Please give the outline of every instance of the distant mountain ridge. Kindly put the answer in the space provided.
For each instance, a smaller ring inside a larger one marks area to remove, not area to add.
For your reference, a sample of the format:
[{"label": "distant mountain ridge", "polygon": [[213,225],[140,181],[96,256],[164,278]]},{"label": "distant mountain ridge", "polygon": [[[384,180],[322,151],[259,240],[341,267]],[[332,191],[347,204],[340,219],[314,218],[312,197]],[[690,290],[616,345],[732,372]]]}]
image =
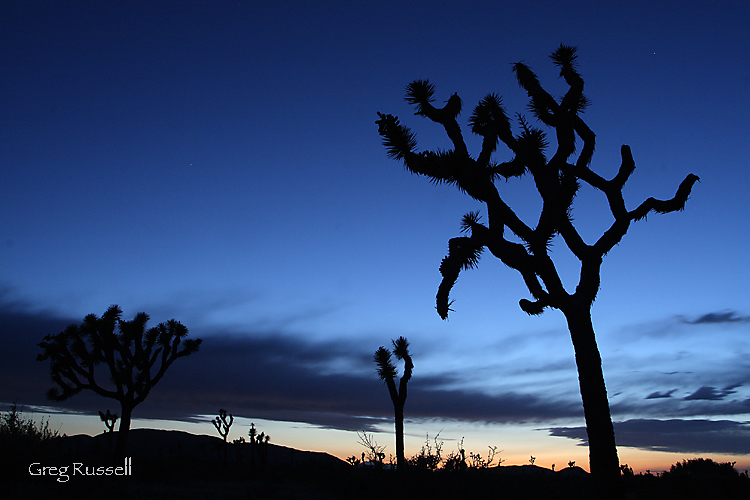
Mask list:
[{"label": "distant mountain ridge", "polygon": [[[126,455],[135,458],[202,461],[215,462],[224,460],[224,441],[214,436],[192,434],[185,431],[153,429],[131,429],[128,438]],[[347,463],[338,458],[323,452],[305,451],[269,443],[267,449],[266,464],[270,466],[305,466],[312,465],[336,467],[341,466],[350,467]],[[100,434],[96,436],[78,435],[63,437],[57,450],[72,457],[95,457],[107,456],[110,445],[114,446],[117,432]],[[227,443],[227,460],[231,463],[243,462],[250,463],[251,457],[251,446],[248,442],[240,444]],[[256,463],[260,463],[260,456],[256,450]]]}]

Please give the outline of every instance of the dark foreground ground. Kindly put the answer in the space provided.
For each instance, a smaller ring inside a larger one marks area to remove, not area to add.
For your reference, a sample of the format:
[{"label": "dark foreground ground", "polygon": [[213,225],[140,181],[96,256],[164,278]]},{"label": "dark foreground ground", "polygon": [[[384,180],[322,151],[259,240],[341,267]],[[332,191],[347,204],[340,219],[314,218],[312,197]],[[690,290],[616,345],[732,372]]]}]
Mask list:
[{"label": "dark foreground ground", "polygon": [[[750,500],[750,480],[745,476],[699,475],[657,477],[649,475],[624,476],[620,483],[608,491],[596,490],[590,476],[562,471],[556,473],[537,467],[504,467],[456,472],[411,470],[401,474],[389,470],[357,469],[327,454],[304,452],[283,447],[268,449],[265,465],[246,448],[235,454],[230,446],[225,465],[222,444],[212,437],[188,437],[192,445],[179,434],[159,433],[141,432],[132,442],[132,474],[106,477],[73,474],[73,463],[81,463],[90,468],[107,466],[101,438],[66,438],[65,444],[52,450],[37,450],[32,453],[0,451],[0,498],[17,499],[99,499],[103,500],[136,499],[234,500],[239,499],[361,499],[365,500],[474,499],[480,500],[499,499],[583,499],[669,500],[673,499]],[[40,467],[57,467],[41,475],[31,475]],[[61,477],[61,466],[67,469],[67,478]],[[37,460],[40,465],[29,468]],[[114,462],[113,467],[124,465]]]},{"label": "dark foreground ground", "polygon": [[486,470],[472,471],[456,474],[426,473],[396,474],[390,471],[340,470],[308,468],[304,469],[278,468],[250,474],[237,474],[225,471],[204,469],[200,472],[166,471],[163,465],[154,464],[150,471],[123,478],[98,478],[74,477],[65,483],[58,483],[50,478],[17,478],[3,485],[3,498],[50,499],[76,498],[81,499],[219,499],[223,500],[246,499],[367,499],[389,500],[412,499],[586,499],[609,498],[640,499],[750,499],[750,484],[742,479],[732,481],[704,478],[675,481],[645,476],[636,476],[624,481],[616,490],[606,494],[595,493],[589,477],[529,476],[501,476]]}]

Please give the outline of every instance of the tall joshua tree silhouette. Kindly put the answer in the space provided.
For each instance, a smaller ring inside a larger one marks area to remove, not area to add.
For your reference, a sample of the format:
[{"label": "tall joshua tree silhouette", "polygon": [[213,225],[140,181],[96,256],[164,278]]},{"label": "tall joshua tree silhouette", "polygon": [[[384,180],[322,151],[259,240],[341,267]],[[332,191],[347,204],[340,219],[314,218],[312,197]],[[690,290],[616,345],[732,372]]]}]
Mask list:
[{"label": "tall joshua tree silhouette", "polygon": [[[57,386],[50,389],[46,394],[52,401],[63,401],[85,390],[90,390],[101,396],[116,400],[121,404],[120,422],[114,456],[120,457],[124,455],[133,409],[147,397],[153,387],[158,383],[175,360],[197,352],[202,340],[198,339],[187,339],[188,329],[174,319],[147,330],[146,325],[150,317],[145,313],[138,313],[132,321],[120,320],[122,310],[114,304],[99,318],[94,314],[87,315],[81,325],[71,325],[62,332],[55,335],[47,335],[39,345],[44,351],[36,357],[40,362],[50,358],[52,380]],[[105,368],[97,370],[104,363]]]},{"label": "tall joshua tree silhouette", "polygon": [[404,408],[407,395],[407,385],[412,375],[413,363],[409,351],[409,342],[402,336],[393,342],[393,354],[400,360],[404,361],[404,373],[400,380],[398,390],[395,381],[397,370],[391,359],[391,352],[383,346],[379,347],[374,356],[374,360],[378,367],[377,371],[380,379],[385,381],[394,407],[395,419],[396,443],[397,469],[402,471],[406,465],[406,460],[404,454]]},{"label": "tall joshua tree silhouette", "polygon": [[[448,296],[461,270],[475,268],[485,247],[505,264],[519,272],[534,300],[520,299],[519,306],[529,315],[539,315],[548,307],[560,310],[565,317],[574,347],[589,444],[591,473],[599,478],[619,476],[619,464],[600,356],[591,319],[591,308],[600,286],[600,270],[603,258],[623,238],[632,222],[643,219],[651,212],[664,213],[682,210],[698,177],[690,173],[683,181],[673,198],[665,201],[649,198],[632,211],[627,209],[622,195],[623,187],[636,167],[630,149],[626,144],[621,149],[621,166],[613,179],[606,180],[589,168],[595,145],[595,135],[578,114],[589,104],[583,93],[584,81],[576,69],[576,47],[560,45],[550,56],[570,89],[557,101],[543,89],[536,75],[522,62],[512,67],[519,84],[529,95],[530,109],[537,119],[555,131],[557,148],[548,160],[546,133],[533,127],[519,114],[520,133],[515,136],[498,94],[490,93],[478,103],[469,119],[470,131],[482,137],[482,147],[477,159],[470,157],[456,118],[461,110],[461,99],[454,93],[443,108],[433,108],[435,86],[425,80],[417,80],[407,86],[405,100],[416,107],[416,114],[443,126],[453,145],[452,150],[416,152],[416,136],[394,116],[378,113],[379,132],[390,158],[403,161],[409,172],[427,176],[433,183],[449,183],[487,206],[488,224],[481,223],[479,212],[471,212],[462,217],[461,230],[466,235],[450,239],[448,255],[441,262],[440,271],[443,278],[437,292],[437,310],[442,319],[447,318],[452,302]],[[602,192],[606,198],[614,221],[595,243],[586,243],[573,224],[572,205],[582,181]],[[531,174],[543,203],[536,228],[525,224],[502,199],[494,181],[527,175]],[[566,291],[550,255],[550,243],[558,234],[580,262],[580,279],[574,291]],[[491,158],[501,140],[513,154],[512,160],[498,163]],[[576,149],[576,134],[583,142],[577,160],[571,158]],[[522,242],[508,240],[506,228]]]}]

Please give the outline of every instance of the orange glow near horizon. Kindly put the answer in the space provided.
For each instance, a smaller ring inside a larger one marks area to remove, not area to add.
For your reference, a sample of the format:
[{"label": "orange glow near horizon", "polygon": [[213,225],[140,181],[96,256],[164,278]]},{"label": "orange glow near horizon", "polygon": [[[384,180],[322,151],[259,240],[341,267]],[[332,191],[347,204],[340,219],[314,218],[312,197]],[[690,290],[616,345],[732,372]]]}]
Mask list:
[{"label": "orange glow near horizon", "polygon": [[[557,470],[567,467],[569,462],[575,461],[575,465],[588,471],[588,449],[571,439],[549,436],[537,425],[483,425],[475,423],[432,421],[406,424],[405,449],[407,457],[419,453],[427,435],[434,450],[434,435],[440,431],[439,440],[443,442],[442,453],[443,458],[457,450],[462,437],[464,449],[487,457],[489,446],[497,446],[497,457],[503,460],[502,465],[529,465],[531,456],[535,457],[534,465]],[[320,428],[306,423],[284,422],[236,417],[227,439],[231,440],[246,436],[251,421],[255,423],[257,429],[271,436],[271,443],[303,450],[325,452],[344,460],[351,456],[359,457],[365,449],[360,445],[356,432]],[[655,451],[619,446],[618,451],[621,464],[627,464],[636,474],[650,471],[655,474],[668,470],[672,464],[696,457],[710,458],[717,462],[736,462],[734,468],[740,472],[750,470],[750,456],[709,453],[676,453]],[[105,430],[98,416],[51,414],[50,428],[66,435],[84,434],[97,435]],[[218,435],[210,422],[211,416],[205,416],[205,422],[134,419],[131,429],[146,428],[179,430],[195,434]],[[378,444],[386,446],[386,456],[394,453],[393,433],[389,428],[373,434]],[[43,416],[46,421],[47,414],[34,413],[27,415],[36,420]]]}]

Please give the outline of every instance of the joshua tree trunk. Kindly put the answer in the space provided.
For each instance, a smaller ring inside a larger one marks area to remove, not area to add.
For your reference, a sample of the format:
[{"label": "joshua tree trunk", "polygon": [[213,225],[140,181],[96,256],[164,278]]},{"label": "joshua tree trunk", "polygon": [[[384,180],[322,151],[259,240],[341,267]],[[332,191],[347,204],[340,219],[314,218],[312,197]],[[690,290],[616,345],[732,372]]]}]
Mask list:
[{"label": "joshua tree trunk", "polygon": [[122,404],[120,422],[118,430],[117,439],[115,448],[114,457],[117,460],[123,458],[125,454],[126,445],[131,423],[131,417],[133,409],[130,405]]},{"label": "joshua tree trunk", "polygon": [[394,407],[395,413],[396,452],[397,460],[397,470],[402,471],[405,466],[404,437],[404,409],[403,405],[397,405]]},{"label": "joshua tree trunk", "polygon": [[[406,461],[404,453],[404,410],[406,393],[404,389],[400,394],[396,387],[393,377],[385,379],[394,408],[396,441],[396,448],[397,470],[402,472],[406,465]],[[402,382],[401,387],[403,388],[406,384]]]},{"label": "joshua tree trunk", "polygon": [[567,308],[564,312],[574,348],[589,445],[591,474],[598,478],[606,479],[619,476],[619,461],[616,446],[614,428],[612,423],[603,373],[601,359],[597,345],[589,308]]}]

